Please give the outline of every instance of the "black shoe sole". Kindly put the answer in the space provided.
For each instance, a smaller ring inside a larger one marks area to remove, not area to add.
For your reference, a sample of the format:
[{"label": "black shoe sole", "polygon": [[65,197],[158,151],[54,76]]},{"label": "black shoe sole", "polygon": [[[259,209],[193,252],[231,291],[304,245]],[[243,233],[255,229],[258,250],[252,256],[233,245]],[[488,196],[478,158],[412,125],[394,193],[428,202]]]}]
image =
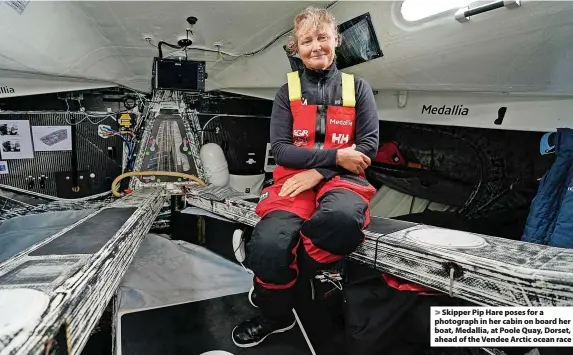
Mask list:
[{"label": "black shoe sole", "polygon": [[280,333],[285,332],[292,329],[296,324],[296,320],[294,320],[292,324],[287,327],[280,329],[278,329],[268,334],[260,340],[257,342],[246,344],[238,344],[235,340],[233,336],[234,333],[237,327],[234,328],[232,332],[232,339],[234,344],[239,347],[243,348],[247,348],[256,346],[263,342],[268,336],[273,334],[276,333]]}]

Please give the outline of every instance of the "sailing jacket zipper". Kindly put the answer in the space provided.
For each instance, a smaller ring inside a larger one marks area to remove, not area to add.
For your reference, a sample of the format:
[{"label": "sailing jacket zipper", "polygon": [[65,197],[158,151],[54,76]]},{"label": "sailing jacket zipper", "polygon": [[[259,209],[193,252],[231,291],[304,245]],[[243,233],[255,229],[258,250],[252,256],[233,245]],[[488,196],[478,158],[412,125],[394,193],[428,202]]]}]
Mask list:
[{"label": "sailing jacket zipper", "polygon": [[323,149],[324,145],[326,131],[326,118],[327,112],[324,95],[324,78],[320,78],[318,82],[318,90],[320,94],[320,101],[317,106],[316,130],[315,143],[315,147],[319,149]]}]

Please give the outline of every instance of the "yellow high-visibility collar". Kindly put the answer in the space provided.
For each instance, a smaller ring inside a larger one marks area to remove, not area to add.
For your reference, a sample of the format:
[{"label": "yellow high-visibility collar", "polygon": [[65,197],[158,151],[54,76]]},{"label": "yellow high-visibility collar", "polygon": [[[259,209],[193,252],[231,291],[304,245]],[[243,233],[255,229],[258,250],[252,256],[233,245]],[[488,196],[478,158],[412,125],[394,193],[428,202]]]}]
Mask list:
[{"label": "yellow high-visibility collar", "polygon": [[[342,73],[342,102],[343,106],[348,107],[355,107],[356,102],[355,95],[354,76],[351,74]],[[301,84],[299,75],[298,71],[294,71],[287,74],[289,97],[290,102],[301,100],[302,96]]]}]

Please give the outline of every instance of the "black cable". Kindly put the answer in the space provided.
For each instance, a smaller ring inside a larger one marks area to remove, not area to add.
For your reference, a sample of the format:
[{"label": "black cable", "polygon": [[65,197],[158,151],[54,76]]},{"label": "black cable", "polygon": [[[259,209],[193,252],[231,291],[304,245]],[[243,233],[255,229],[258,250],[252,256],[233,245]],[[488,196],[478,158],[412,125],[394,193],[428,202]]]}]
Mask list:
[{"label": "black cable", "polygon": [[159,58],[163,58],[163,55],[161,47],[162,45],[163,44],[172,48],[177,49],[181,49],[182,47],[175,45],[162,41],[161,40],[158,44],[159,56]]},{"label": "black cable", "polygon": [[[189,40],[189,34],[190,30],[188,28],[186,31],[187,37],[188,42]],[[188,60],[188,54],[186,49],[185,52],[186,60]]]},{"label": "black cable", "polygon": [[[274,39],[260,49],[237,56],[237,57],[244,56],[252,56],[257,54],[265,50],[281,38],[290,32],[295,28],[291,27],[275,37]],[[197,48],[189,47],[188,50],[197,50],[207,52],[221,53],[219,49]],[[162,41],[160,41],[158,45],[159,51],[159,57],[162,58],[161,44],[164,44],[176,49],[181,49],[185,47],[174,46]],[[330,8],[339,1],[334,1],[326,6],[326,10]],[[186,54],[187,57],[187,51]]]},{"label": "black cable", "polygon": [[415,200],[415,196],[413,194],[412,196],[411,203],[410,207],[409,214],[412,214],[413,209]]},{"label": "black cable", "polygon": [[[246,56],[250,56],[255,55],[263,51],[269,47],[285,35],[290,32],[295,28],[291,26],[291,28],[283,32],[277,36],[270,42],[261,48],[255,51],[243,54]],[[330,8],[338,2],[339,1],[333,1],[333,2],[326,6],[326,10]]]},{"label": "black cable", "polygon": [[263,51],[269,47],[273,44],[278,40],[293,30],[292,26],[291,28],[283,32],[277,36],[270,42],[263,47],[255,51],[243,54],[246,56],[252,56],[257,54]]}]

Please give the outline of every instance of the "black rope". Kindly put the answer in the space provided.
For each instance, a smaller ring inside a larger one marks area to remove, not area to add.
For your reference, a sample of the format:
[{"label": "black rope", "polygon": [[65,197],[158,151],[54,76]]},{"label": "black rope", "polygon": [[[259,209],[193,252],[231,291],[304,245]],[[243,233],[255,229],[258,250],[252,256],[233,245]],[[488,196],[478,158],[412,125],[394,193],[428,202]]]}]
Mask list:
[{"label": "black rope", "polygon": [[386,235],[380,235],[376,240],[375,249],[374,264],[374,268],[377,270],[378,251],[378,245],[380,238],[384,237]]}]

